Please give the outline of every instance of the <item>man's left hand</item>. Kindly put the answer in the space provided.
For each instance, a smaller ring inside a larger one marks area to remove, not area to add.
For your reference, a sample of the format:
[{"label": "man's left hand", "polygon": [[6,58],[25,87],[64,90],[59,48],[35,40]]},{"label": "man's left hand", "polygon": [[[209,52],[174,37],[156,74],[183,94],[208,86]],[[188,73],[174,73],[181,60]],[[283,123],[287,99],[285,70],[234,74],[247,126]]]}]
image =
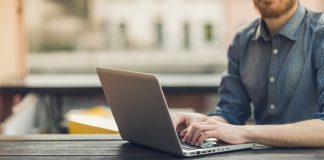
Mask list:
[{"label": "man's left hand", "polygon": [[192,128],[185,135],[182,140],[182,142],[186,142],[192,145],[195,145],[199,146],[204,141],[208,138],[215,138],[231,144],[239,144],[247,142],[249,142],[247,138],[247,132],[244,128],[244,126],[238,126],[220,122],[210,119],[206,120],[208,121],[193,124]]}]

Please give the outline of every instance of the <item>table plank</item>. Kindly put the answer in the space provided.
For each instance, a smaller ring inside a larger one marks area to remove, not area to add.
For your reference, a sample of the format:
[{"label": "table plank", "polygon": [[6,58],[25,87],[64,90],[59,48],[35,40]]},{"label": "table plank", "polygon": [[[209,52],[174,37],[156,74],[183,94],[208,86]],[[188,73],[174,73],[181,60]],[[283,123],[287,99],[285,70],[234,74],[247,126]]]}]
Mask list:
[{"label": "table plank", "polygon": [[[136,145],[123,140],[117,135],[39,135],[7,136],[2,135],[0,138],[0,159],[45,159],[53,160],[60,159],[78,160],[81,159],[142,159],[182,159],[182,158]],[[185,158],[188,159],[203,159],[210,160],[208,159],[225,160],[258,160],[262,159],[273,160],[281,159],[296,160],[324,160],[324,148],[296,148],[292,149],[280,148],[267,148],[269,149],[248,150],[238,151],[191,158]]]},{"label": "table plank", "polygon": [[74,134],[70,135],[62,134],[37,134],[33,135],[0,135],[0,141],[14,141],[12,140],[19,141],[27,141],[25,140],[32,141],[47,141],[45,140],[52,141],[85,141],[89,140],[93,141],[98,140],[107,140],[111,141],[116,140],[120,140],[122,139],[120,135],[118,134]]},{"label": "table plank", "polygon": [[155,159],[153,160],[177,159],[182,160],[180,159],[192,160],[190,159],[211,160],[324,160],[321,158],[317,157],[313,155],[297,155],[293,157],[290,155],[267,155],[259,156],[261,155],[253,156],[254,155],[246,156],[218,156],[212,155],[196,157],[191,158],[171,157],[161,157],[157,156],[153,155],[155,156],[145,156],[140,157],[130,156],[22,156],[0,156],[0,160],[15,160],[20,159],[29,160],[27,159],[36,160],[70,160],[91,159],[100,159],[108,160],[106,159],[117,160],[121,160],[119,159],[128,160],[126,159],[135,160],[150,160]]},{"label": "table plank", "polygon": [[115,141],[62,141],[63,140],[57,141],[11,141],[8,140],[0,142],[0,156],[115,156],[126,155],[132,157],[155,157],[155,156],[167,158],[173,157],[174,156],[157,151],[135,145],[123,140]]}]

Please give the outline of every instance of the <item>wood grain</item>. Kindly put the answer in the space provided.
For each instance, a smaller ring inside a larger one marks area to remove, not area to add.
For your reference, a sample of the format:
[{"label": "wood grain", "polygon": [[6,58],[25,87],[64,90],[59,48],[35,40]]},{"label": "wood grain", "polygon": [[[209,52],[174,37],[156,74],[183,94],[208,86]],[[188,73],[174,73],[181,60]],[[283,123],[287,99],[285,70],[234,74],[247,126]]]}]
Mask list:
[{"label": "wood grain", "polygon": [[[37,160],[42,159],[48,160],[65,159],[73,160],[86,159],[145,159],[183,159],[178,157],[158,151],[139,146],[128,142],[121,139],[120,136],[112,135],[24,135],[22,136],[0,136],[0,160],[4,159],[8,160],[15,159],[33,159]],[[185,159],[203,159],[210,160],[208,159],[225,160],[275,160],[279,159],[296,160],[324,160],[324,148],[297,149],[271,148],[269,149],[247,150],[203,156]]]}]

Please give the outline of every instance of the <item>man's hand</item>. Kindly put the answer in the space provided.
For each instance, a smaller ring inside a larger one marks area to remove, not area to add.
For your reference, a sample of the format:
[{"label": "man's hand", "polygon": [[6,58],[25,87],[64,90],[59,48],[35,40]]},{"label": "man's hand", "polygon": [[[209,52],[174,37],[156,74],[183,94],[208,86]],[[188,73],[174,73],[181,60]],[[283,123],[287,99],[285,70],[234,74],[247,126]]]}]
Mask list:
[{"label": "man's hand", "polygon": [[193,124],[189,131],[190,132],[187,132],[182,140],[184,142],[186,142],[192,145],[197,145],[197,146],[201,145],[202,142],[208,138],[215,138],[231,144],[239,144],[243,143],[248,142],[247,135],[246,137],[247,133],[243,126],[238,126],[220,122],[210,119],[207,120],[202,122],[200,122]]},{"label": "man's hand", "polygon": [[190,129],[194,123],[197,123],[206,121],[208,118],[208,117],[202,114],[198,113],[186,113],[180,112],[172,115],[172,117],[173,125],[177,132],[180,136],[181,137],[183,137]]}]

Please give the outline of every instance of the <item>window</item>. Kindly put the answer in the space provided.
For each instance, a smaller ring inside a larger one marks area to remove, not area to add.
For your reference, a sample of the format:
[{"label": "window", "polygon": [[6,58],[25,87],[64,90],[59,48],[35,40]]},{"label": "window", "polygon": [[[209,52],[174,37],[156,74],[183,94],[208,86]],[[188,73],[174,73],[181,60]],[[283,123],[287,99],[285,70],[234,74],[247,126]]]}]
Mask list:
[{"label": "window", "polygon": [[183,24],[184,39],[183,37],[184,41],[184,48],[186,49],[190,49],[190,27],[188,23],[187,22]]},{"label": "window", "polygon": [[206,24],[204,27],[204,39],[206,42],[210,42],[209,43],[214,41],[214,33],[213,29],[214,29],[212,25],[213,24]]},{"label": "window", "polygon": [[163,30],[163,26],[162,22],[158,21],[160,22],[158,22],[155,24],[156,36],[156,46],[158,49],[162,49],[163,47],[163,43],[164,39],[163,37],[164,35]]},{"label": "window", "polygon": [[121,49],[129,49],[129,46],[127,32],[127,27],[125,23],[121,23],[119,26],[119,31],[120,41],[120,45]]}]

